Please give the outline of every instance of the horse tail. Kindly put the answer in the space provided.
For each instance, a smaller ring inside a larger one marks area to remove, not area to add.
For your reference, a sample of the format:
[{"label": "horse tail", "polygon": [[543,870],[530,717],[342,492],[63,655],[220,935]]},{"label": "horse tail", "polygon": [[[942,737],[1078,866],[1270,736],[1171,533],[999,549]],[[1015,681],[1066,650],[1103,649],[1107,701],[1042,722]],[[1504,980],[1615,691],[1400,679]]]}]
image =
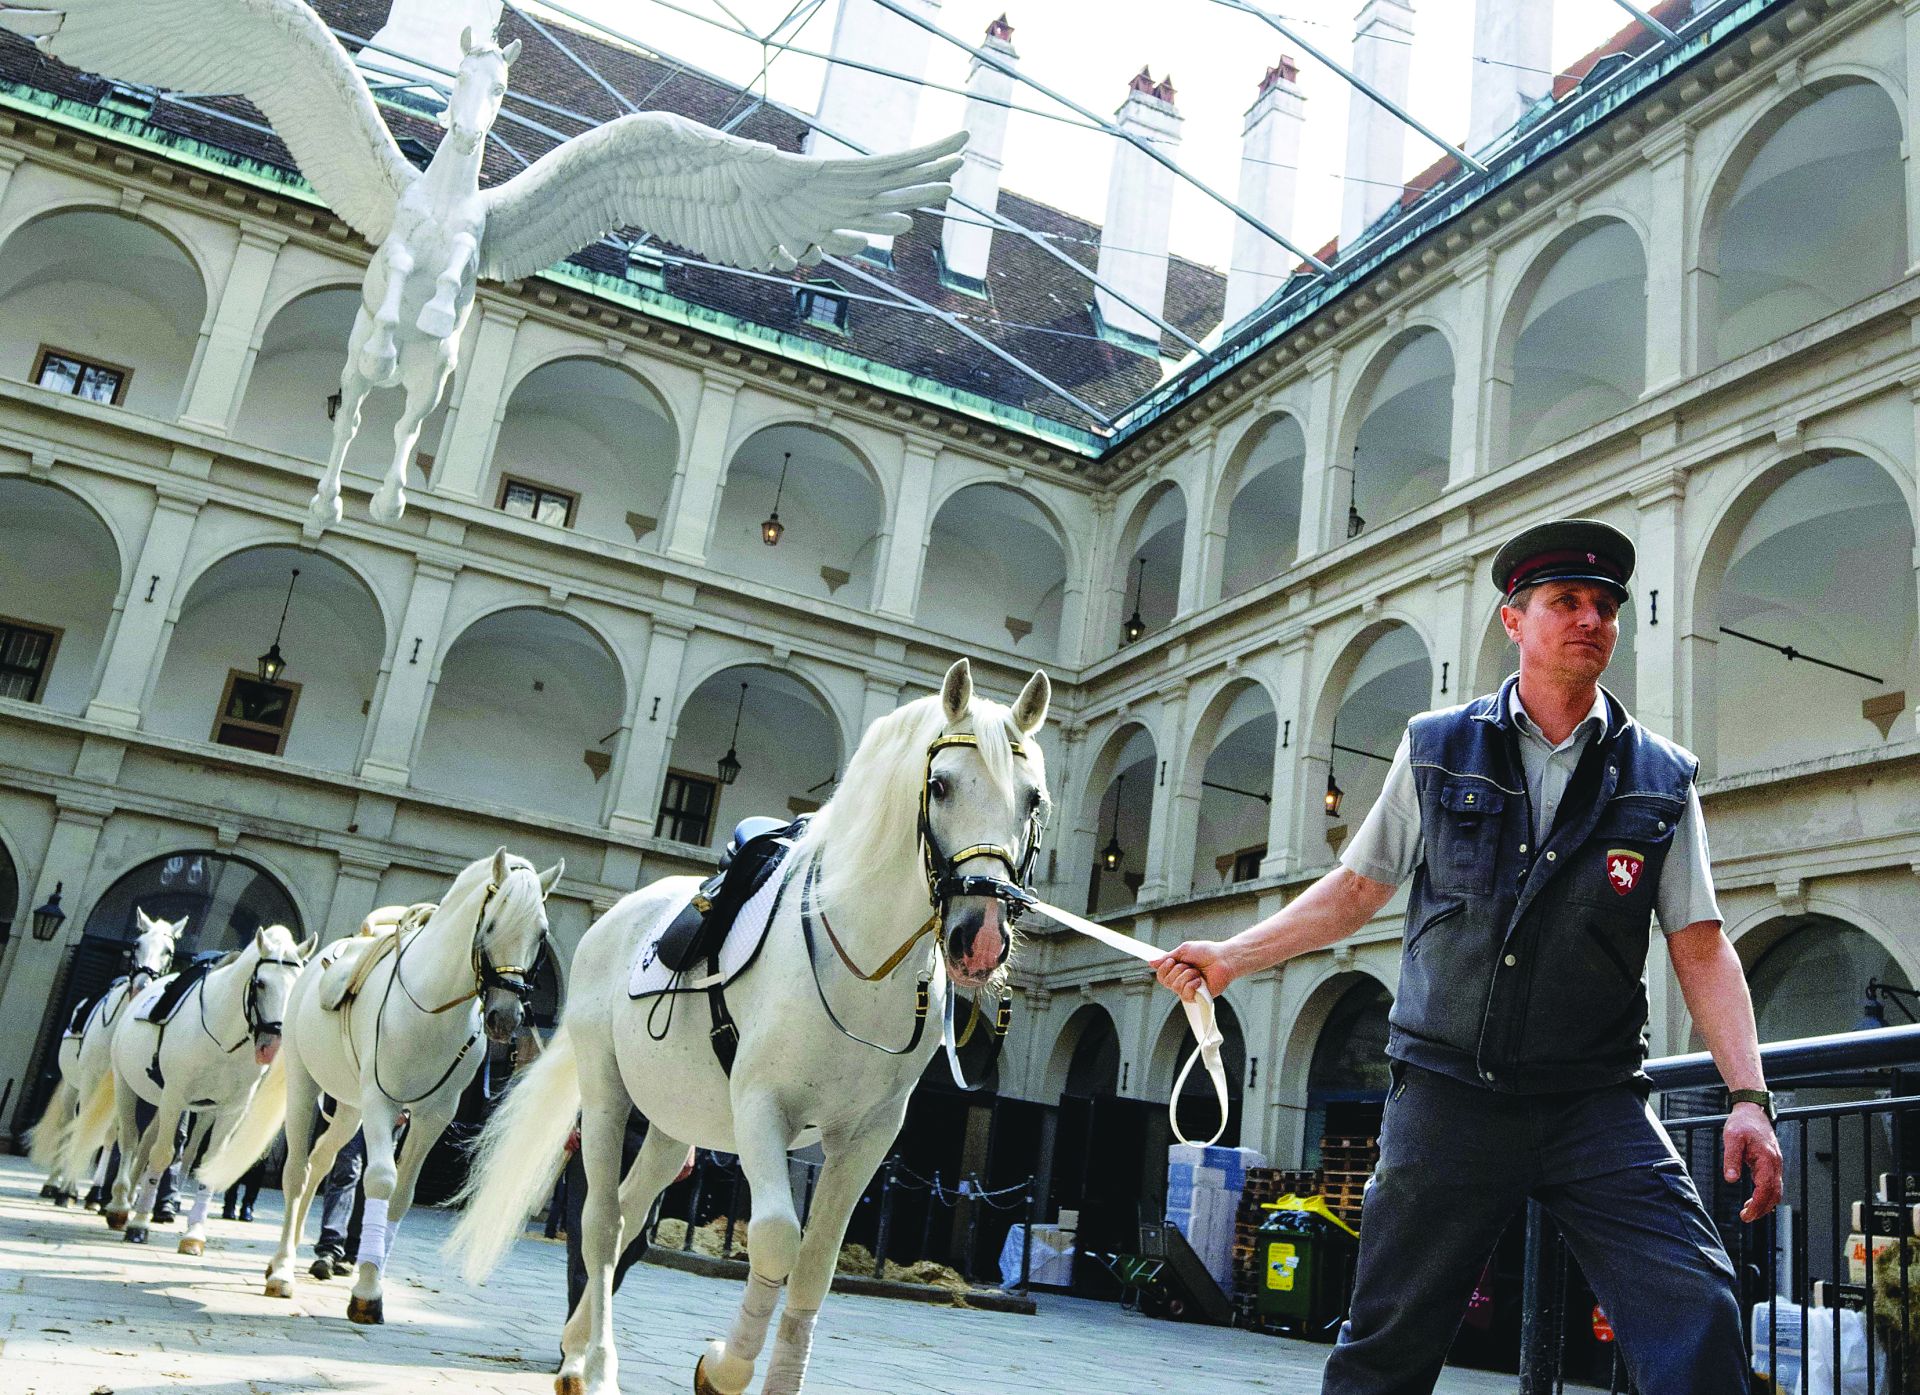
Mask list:
[{"label": "horse tail", "polygon": [[38,1169],[52,1174],[63,1154],[68,1136],[73,1126],[79,1102],[78,1093],[63,1076],[57,1085],[40,1119],[33,1127],[30,1134],[29,1160]]},{"label": "horse tail", "polygon": [[218,1193],[224,1191],[248,1171],[270,1146],[284,1125],[287,1108],[287,1052],[283,1043],[265,1074],[258,1082],[244,1112],[196,1172],[203,1185]]},{"label": "horse tail", "polygon": [[466,1181],[453,1200],[463,1213],[442,1251],[461,1258],[462,1271],[469,1282],[480,1282],[497,1266],[536,1209],[549,1198],[565,1158],[564,1145],[579,1113],[582,1093],[575,1047],[564,1024],[530,1068],[515,1075],[501,1103],[472,1146],[472,1160]]},{"label": "horse tail", "polygon": [[116,1116],[116,1090],[115,1071],[110,1064],[81,1103],[78,1117],[65,1129],[63,1173],[72,1181],[91,1175],[94,1152],[108,1145]]}]

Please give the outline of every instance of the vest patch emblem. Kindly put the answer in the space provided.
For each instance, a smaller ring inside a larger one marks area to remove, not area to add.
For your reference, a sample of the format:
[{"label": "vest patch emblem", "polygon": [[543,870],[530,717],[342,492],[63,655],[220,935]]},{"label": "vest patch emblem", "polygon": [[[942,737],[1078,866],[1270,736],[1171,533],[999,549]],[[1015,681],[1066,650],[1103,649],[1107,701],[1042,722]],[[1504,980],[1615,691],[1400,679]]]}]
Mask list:
[{"label": "vest patch emblem", "polygon": [[1612,849],[1608,852],[1606,865],[1608,880],[1617,894],[1624,896],[1634,891],[1644,866],[1644,856],[1638,852],[1626,849]]}]

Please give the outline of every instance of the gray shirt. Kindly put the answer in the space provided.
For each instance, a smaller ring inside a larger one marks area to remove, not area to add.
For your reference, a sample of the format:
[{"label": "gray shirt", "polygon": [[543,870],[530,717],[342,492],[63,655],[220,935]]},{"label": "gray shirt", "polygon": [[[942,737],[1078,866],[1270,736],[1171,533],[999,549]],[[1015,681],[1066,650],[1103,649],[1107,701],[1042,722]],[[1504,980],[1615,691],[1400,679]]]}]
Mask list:
[{"label": "gray shirt", "polygon": [[[1421,811],[1410,763],[1408,738],[1403,734],[1379,798],[1341,854],[1339,862],[1354,873],[1395,886],[1411,876],[1423,858]],[[1552,745],[1524,709],[1516,684],[1509,705],[1519,733],[1519,746],[1532,808],[1536,841],[1544,841],[1586,745],[1606,726],[1606,698],[1597,691],[1594,706],[1563,743]],[[1712,880],[1703,814],[1696,789],[1689,787],[1686,808],[1680,820],[1656,890],[1656,914],[1664,933],[1671,934],[1697,922],[1721,920]]]}]

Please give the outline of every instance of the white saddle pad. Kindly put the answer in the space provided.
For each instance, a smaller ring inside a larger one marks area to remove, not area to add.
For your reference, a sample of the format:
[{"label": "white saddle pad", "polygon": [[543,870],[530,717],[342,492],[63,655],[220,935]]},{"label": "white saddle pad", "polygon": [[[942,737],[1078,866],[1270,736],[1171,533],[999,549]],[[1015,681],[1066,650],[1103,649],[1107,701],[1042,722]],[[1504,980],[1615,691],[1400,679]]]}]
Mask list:
[{"label": "white saddle pad", "polygon": [[658,959],[658,941],[686,903],[672,905],[643,934],[630,971],[628,996],[637,999],[671,993],[702,991],[730,982],[753,963],[763,944],[775,910],[791,874],[799,865],[791,853],[786,861],[742,907],[721,949],[717,974],[709,975],[705,960],[676,973]]}]

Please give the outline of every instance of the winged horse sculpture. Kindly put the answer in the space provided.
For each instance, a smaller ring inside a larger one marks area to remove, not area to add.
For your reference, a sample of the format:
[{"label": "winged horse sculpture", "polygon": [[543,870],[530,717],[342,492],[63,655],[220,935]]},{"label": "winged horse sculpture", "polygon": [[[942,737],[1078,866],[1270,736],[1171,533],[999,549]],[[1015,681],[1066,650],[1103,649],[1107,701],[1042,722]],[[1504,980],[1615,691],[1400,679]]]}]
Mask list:
[{"label": "winged horse sculpture", "polygon": [[340,475],[369,391],[401,386],[407,399],[394,433],[395,456],[369,507],[374,518],[391,524],[404,513],[406,470],[421,428],[457,365],[459,337],[471,311],[478,276],[510,281],[554,264],[616,228],[634,226],[713,261],[757,271],[785,271],[864,248],[867,234],[899,234],[912,225],[907,210],[945,202],[965,132],[897,155],[829,160],[792,154],[663,112],[632,113],[565,141],[505,183],[483,190],[479,182],[487,135],[497,118],[520,45],[462,33],[462,57],[442,123],[448,133],[423,172],[402,156],[359,69],[306,0],[19,0],[0,6],[0,26],[32,39],[43,52],[80,69],[125,82],[186,91],[243,95],[264,113],[315,191],[375,247],[349,343],[329,459],[309,512],[322,529],[342,516]]}]

